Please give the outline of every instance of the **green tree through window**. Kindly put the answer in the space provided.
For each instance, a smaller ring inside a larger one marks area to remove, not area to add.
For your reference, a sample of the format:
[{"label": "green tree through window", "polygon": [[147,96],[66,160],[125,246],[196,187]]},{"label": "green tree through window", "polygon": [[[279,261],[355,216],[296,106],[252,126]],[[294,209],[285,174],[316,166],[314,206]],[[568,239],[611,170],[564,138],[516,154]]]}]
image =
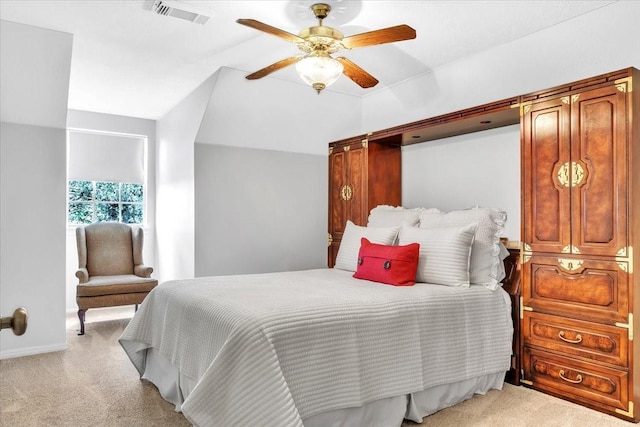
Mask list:
[{"label": "green tree through window", "polygon": [[68,182],[69,201],[68,206],[68,224],[73,225],[87,224],[104,221],[114,221],[132,224],[142,224],[144,216],[144,192],[142,184],[114,182],[73,180]]}]

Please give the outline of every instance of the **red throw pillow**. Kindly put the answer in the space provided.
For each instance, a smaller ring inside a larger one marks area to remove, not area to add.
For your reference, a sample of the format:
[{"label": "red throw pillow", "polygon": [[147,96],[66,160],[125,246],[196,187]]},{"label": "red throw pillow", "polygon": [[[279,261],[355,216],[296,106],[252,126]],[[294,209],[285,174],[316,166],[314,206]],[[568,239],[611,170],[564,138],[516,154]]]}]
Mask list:
[{"label": "red throw pillow", "polygon": [[419,255],[419,243],[413,243],[402,246],[394,246],[371,243],[368,239],[362,238],[359,252],[357,269],[353,277],[355,278],[369,280],[397,286],[410,286],[415,284]]}]

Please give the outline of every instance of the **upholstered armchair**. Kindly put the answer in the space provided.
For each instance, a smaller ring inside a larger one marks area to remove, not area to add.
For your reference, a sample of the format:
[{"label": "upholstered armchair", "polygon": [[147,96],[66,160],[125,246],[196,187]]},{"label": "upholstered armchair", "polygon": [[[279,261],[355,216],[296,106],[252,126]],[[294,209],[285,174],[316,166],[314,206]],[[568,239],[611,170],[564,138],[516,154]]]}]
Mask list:
[{"label": "upholstered armchair", "polygon": [[142,302],[146,296],[157,284],[157,280],[150,277],[154,268],[143,265],[142,249],[143,245],[143,232],[142,228],[115,222],[100,222],[76,228],[76,236],[79,267],[76,274],[79,280],[77,287],[76,298],[78,306],[78,317],[80,321],[80,335],[84,335],[85,312],[91,308],[131,305],[136,306]]}]

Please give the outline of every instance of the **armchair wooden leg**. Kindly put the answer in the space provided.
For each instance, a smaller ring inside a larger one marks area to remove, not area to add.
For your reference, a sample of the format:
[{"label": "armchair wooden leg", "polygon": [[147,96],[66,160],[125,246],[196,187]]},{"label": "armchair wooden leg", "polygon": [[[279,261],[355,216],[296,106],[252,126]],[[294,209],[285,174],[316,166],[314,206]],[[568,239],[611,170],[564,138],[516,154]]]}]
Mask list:
[{"label": "armchair wooden leg", "polygon": [[84,335],[84,330],[85,314],[87,310],[88,309],[79,309],[78,312],[77,312],[80,323],[80,331],[78,335]]}]

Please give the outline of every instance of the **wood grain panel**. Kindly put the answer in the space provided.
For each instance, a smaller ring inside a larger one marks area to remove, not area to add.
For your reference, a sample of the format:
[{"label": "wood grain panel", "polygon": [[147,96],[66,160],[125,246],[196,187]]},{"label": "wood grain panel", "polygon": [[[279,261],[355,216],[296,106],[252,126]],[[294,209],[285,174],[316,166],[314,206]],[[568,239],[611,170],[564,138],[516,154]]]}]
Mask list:
[{"label": "wood grain panel", "polygon": [[523,294],[524,305],[531,307],[535,310],[551,310],[557,312],[561,312],[570,317],[592,319],[596,321],[621,322],[626,322],[629,310],[629,275],[621,269],[615,261],[605,260],[583,259],[581,267],[574,271],[567,271],[560,266],[558,261],[562,255],[555,257],[533,255],[530,260],[522,266],[523,272],[523,279],[527,285]]},{"label": "wood grain panel", "polygon": [[523,161],[525,200],[523,207],[523,237],[525,242],[530,245],[533,251],[557,252],[570,243],[570,189],[559,182],[557,176],[559,171],[565,163],[569,162],[570,148],[569,150],[570,134],[568,126],[570,117],[570,106],[558,98],[533,105],[523,118]]},{"label": "wood grain panel", "polygon": [[628,364],[629,350],[628,329],[570,319],[564,317],[525,311],[522,326],[523,335],[528,346],[540,348],[578,357],[587,361],[597,361],[612,364],[625,368]]},{"label": "wood grain panel", "polygon": [[629,375],[627,371],[576,360],[551,353],[528,348],[524,349],[523,367],[526,378],[534,383],[536,388],[546,392],[576,401],[590,407],[614,413],[615,409],[628,410],[629,394]]},{"label": "wood grain panel", "polygon": [[593,254],[609,256],[615,256],[617,251],[627,246],[627,191],[626,184],[628,180],[626,107],[625,94],[611,86],[580,93],[572,106],[572,159],[582,166],[585,174],[582,183],[572,189],[572,241],[582,254]]}]

